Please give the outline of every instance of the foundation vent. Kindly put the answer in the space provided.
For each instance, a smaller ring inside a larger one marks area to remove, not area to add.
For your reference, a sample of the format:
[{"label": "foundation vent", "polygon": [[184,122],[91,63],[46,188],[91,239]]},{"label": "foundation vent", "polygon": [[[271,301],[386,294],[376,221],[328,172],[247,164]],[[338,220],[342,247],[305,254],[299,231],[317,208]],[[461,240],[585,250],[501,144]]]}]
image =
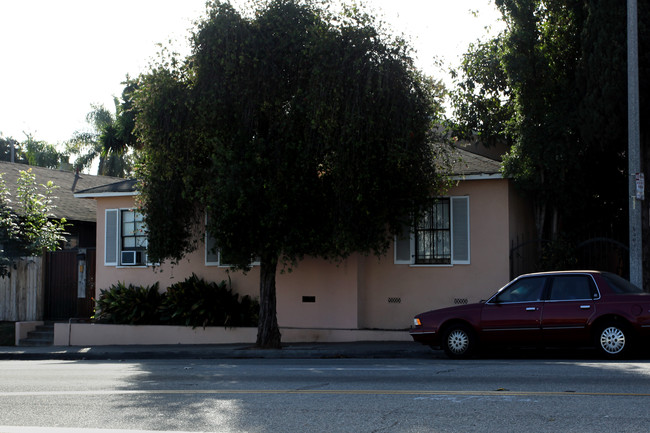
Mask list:
[{"label": "foundation vent", "polygon": [[454,298],[454,304],[457,305],[467,305],[468,303],[468,299],[466,298]]},{"label": "foundation vent", "polygon": [[397,304],[401,303],[401,297],[389,297],[388,299],[388,303],[392,303]]}]

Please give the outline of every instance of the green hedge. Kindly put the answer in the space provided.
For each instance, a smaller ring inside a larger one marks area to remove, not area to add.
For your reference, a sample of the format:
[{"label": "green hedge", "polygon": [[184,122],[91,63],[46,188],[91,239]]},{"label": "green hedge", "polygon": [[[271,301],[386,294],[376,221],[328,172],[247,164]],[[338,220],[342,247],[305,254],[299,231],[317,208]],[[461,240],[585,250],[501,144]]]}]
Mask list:
[{"label": "green hedge", "polygon": [[193,275],[184,281],[173,284],[164,292],[160,292],[158,283],[143,287],[119,283],[106,290],[101,290],[101,296],[96,302],[95,320],[102,323],[149,325],[177,325],[197,327],[218,326],[236,327],[243,326],[257,326],[259,307],[259,303],[248,295],[241,297],[231,289],[225,281],[218,283],[208,282]]}]

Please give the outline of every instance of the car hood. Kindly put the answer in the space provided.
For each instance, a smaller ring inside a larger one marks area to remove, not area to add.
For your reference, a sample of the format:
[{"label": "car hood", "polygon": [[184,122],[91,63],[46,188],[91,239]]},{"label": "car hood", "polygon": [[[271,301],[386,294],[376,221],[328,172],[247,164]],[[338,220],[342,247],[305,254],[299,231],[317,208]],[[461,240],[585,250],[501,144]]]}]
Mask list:
[{"label": "car hood", "polygon": [[466,313],[470,313],[479,310],[483,307],[484,303],[472,303],[474,304],[461,305],[432,310],[417,315],[418,317],[435,316],[446,316],[448,315],[461,316]]}]

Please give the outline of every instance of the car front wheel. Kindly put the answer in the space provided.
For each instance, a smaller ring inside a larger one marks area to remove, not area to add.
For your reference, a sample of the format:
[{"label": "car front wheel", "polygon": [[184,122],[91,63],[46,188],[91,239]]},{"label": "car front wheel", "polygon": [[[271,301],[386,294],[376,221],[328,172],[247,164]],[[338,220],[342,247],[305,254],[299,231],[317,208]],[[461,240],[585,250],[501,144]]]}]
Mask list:
[{"label": "car front wheel", "polygon": [[476,342],[471,328],[463,324],[456,324],[458,325],[453,325],[446,329],[443,334],[442,347],[449,358],[461,358],[468,357],[473,352]]},{"label": "car front wheel", "polygon": [[629,351],[631,344],[631,337],[629,332],[626,327],[614,321],[605,324],[598,328],[598,332],[596,334],[596,346],[602,354],[608,357],[620,357]]}]

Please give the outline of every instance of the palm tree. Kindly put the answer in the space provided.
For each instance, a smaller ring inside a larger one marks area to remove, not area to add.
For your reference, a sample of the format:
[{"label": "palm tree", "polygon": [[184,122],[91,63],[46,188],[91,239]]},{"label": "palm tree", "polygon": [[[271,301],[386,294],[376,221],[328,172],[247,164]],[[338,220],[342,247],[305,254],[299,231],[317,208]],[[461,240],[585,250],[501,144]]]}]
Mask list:
[{"label": "palm tree", "polygon": [[99,159],[97,174],[109,176],[126,177],[131,174],[133,167],[133,159],[129,153],[129,148],[135,148],[136,140],[134,135],[135,115],[132,109],[132,95],[136,88],[136,83],[127,77],[126,86],[122,93],[122,101],[114,97],[115,109],[115,115],[102,105],[91,105],[92,111],[87,114],[86,121],[92,128],[92,132],[77,131],[67,145],[70,152],[78,155],[74,165],[76,169],[82,170],[90,167],[97,158]]}]

